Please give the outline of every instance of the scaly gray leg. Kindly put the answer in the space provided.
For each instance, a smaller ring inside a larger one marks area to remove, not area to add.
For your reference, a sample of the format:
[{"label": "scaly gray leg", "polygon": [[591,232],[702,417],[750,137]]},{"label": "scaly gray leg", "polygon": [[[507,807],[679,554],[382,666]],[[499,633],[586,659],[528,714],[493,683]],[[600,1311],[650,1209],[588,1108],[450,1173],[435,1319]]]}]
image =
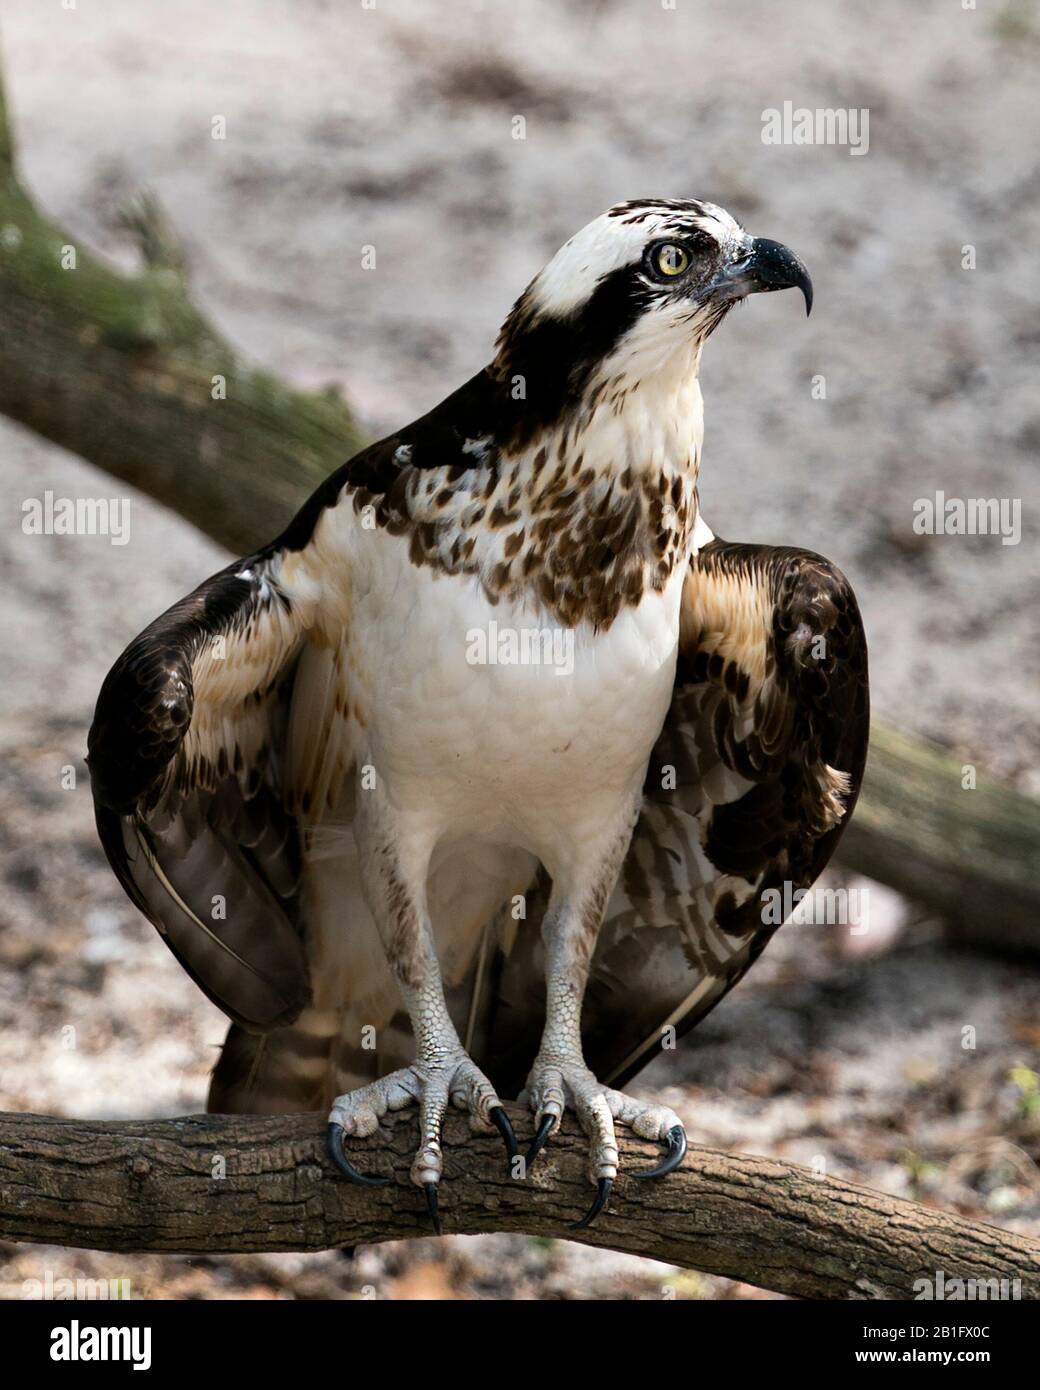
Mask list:
[{"label": "scaly gray leg", "polygon": [[587,1226],[605,1206],[619,1166],[614,1120],[621,1120],[642,1137],[667,1143],[666,1158],[656,1168],[634,1175],[640,1177],[661,1177],[677,1168],[686,1151],[686,1136],[680,1119],[670,1108],[646,1104],[600,1083],[585,1063],[581,1040],[581,1010],[591,959],[605,908],[632,830],[630,825],[610,846],[588,880],[554,892],[541,929],[546,949],[546,1020],[539,1050],[523,1093],[535,1114],[537,1133],[525,1161],[528,1168],[559,1123],[567,1106],[574,1110],[590,1142],[589,1175],[597,1185],[597,1196],[577,1228]]},{"label": "scaly gray leg", "polygon": [[513,1130],[491,1083],[465,1052],[448,1012],[424,898],[425,861],[407,873],[395,856],[393,836],[382,836],[362,858],[367,867],[366,894],[415,1033],[417,1056],[412,1065],[335,1099],[329,1118],[329,1153],[347,1179],[365,1184],[389,1181],[357,1172],[345,1154],[344,1136],[373,1134],[385,1112],[418,1103],[422,1139],[411,1168],[411,1180],[424,1189],[435,1232],[440,1233],[437,1192],[442,1173],[441,1126],[448,1102],[468,1112],[475,1128],[495,1126],[503,1136],[510,1164],[518,1151]]}]

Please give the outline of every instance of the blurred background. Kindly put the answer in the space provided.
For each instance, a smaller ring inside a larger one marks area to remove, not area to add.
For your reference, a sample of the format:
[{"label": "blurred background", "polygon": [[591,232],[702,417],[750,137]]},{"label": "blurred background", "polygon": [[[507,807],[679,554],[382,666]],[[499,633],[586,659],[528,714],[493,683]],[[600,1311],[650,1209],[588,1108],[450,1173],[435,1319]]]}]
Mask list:
[{"label": "blurred background", "polygon": [[[194,302],[242,353],[298,389],[341,393],[364,435],[376,436],[425,411],[488,360],[498,326],[518,292],[564,239],[614,201],[691,195],[722,203],[756,234],[786,241],[809,264],[817,298],[808,324],[788,296],[763,296],[729,318],[705,351],[702,510],[717,535],[820,549],[846,571],[858,593],[869,637],[875,714],[1029,798],[1040,796],[1040,556],[1035,537],[1040,409],[1036,377],[1040,172],[1036,93],[1040,9],[1030,0],[965,9],[955,0],[699,4],[698,0],[457,0],[450,6],[396,0],[252,0],[25,4],[0,0],[3,76],[21,181],[43,213],[114,268],[136,271],[141,251],[119,210],[144,187],[156,195],[177,238]],[[83,754],[96,691],[117,653],[145,624],[228,558],[177,512],[135,493],[127,545],[99,536],[27,536],[20,525],[25,498],[127,496],[125,485],[0,416],[0,644],[4,657],[0,736],[0,1107],[97,1119],[197,1112],[225,1025],[120,891],[96,841]],[[687,1040],[637,1078],[681,1114],[696,1142],[786,1158],[1015,1229],[1040,1234],[1040,957],[986,949],[986,912],[968,945],[921,903],[872,882],[869,932],[792,922],[737,991]],[[637,1298],[766,1297],[747,1286],[567,1243],[489,1235],[365,1248],[357,1256],[137,1257],[0,1245],[0,1292],[16,1297],[25,1278],[128,1277],[135,1297]],[[868,109],[870,149],[763,144],[763,111],[784,105]],[[914,502],[945,495],[1020,500],[1022,540],[914,533]]]}]

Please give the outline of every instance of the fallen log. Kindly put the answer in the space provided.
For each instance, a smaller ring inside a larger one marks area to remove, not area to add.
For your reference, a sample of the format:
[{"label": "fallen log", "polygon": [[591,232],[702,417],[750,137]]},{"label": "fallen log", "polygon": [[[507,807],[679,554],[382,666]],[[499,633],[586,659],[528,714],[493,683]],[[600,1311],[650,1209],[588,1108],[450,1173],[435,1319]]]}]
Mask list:
[{"label": "fallen log", "polygon": [[[942,1272],[944,1280],[1006,1281],[1007,1297],[1040,1298],[1040,1242],[775,1160],[692,1147],[680,1170],[659,1182],[642,1183],[629,1176],[658,1157],[655,1145],[621,1134],[621,1171],[609,1206],[589,1229],[572,1229],[588,1206],[587,1142],[570,1116],[523,1182],[508,1176],[499,1135],[470,1134],[468,1118],[453,1112],[446,1119],[441,1214],[445,1234],[503,1232],[577,1240],[747,1282],[775,1292],[808,1298],[882,1300],[915,1297]],[[361,1167],[392,1178],[389,1187],[360,1189],[342,1180],[325,1155],[324,1116],[245,1117],[203,1116],[136,1122],[89,1122],[23,1114],[0,1114],[0,1238],[94,1249],[191,1253],[322,1250],[431,1235],[423,1194],[408,1179],[416,1135],[414,1113],[389,1114],[375,1136],[350,1141],[350,1152]],[[523,1147],[532,1128],[529,1114],[517,1105],[508,1107]]]}]

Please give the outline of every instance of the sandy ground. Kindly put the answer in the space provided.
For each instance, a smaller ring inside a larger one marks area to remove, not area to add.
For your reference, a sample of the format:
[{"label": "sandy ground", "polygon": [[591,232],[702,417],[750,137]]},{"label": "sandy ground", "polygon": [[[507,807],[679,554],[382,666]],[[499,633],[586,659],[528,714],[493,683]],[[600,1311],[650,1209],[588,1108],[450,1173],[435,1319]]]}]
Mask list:
[{"label": "sandy ground", "polygon": [[[414,416],[483,364],[511,299],[562,239],[609,203],[633,196],[702,195],[729,206],[754,232],[788,241],[811,266],[817,304],[807,324],[790,296],[763,297],[730,318],[705,355],[704,511],[719,534],[818,547],[853,578],[869,631],[877,712],[1039,792],[1036,502],[1040,415],[1033,385],[1039,174],[1028,73],[1040,32],[1033,4],[963,10],[947,3],[658,5],[651,0],[501,5],[250,3],[30,7],[0,0],[5,72],[26,183],[74,237],[132,267],[116,209],[141,184],[155,188],[185,243],[197,296],[225,332],[262,362],[304,386],[337,381],[374,432]],[[82,757],[93,700],[110,661],[143,624],[225,560],[220,550],[144,498],[133,499],[131,542],[22,535],[19,508],[28,496],[115,496],[112,481],[9,424],[0,424],[3,701],[0,716],[0,1105],[80,1116],[172,1114],[198,1109],[223,1025],[122,895],[96,847]],[[1037,1067],[1040,977],[1031,966],[953,952],[911,906],[878,896],[870,947],[824,928],[789,926],[748,980],[675,1056],[657,1062],[639,1080],[681,1111],[699,1141],[781,1155],[1011,1226],[1040,1233],[1037,1107],[1016,1064]],[[374,1291],[378,1297],[749,1297],[746,1288],[568,1244],[490,1236],[367,1250],[352,1265],[337,1255],[194,1260],[0,1248],[0,1293],[43,1270],[130,1277],[135,1295],[309,1297]],[[763,145],[761,111],[783,104],[868,107],[870,151]],[[935,494],[1020,499],[1023,539],[913,535],[913,502]],[[976,247],[977,269],[961,269],[963,245]],[[209,138],[217,115],[227,117],[227,140]],[[364,246],[376,247],[376,270],[361,269]]]}]

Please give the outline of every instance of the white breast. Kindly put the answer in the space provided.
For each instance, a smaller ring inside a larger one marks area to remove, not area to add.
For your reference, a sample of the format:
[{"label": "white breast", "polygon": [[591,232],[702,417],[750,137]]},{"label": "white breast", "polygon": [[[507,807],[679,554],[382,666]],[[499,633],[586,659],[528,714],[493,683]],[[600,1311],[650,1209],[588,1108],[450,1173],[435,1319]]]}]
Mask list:
[{"label": "white breast", "polygon": [[606,632],[556,629],[546,617],[506,602],[491,606],[475,578],[441,574],[409,562],[406,541],[370,532],[356,553],[349,658],[366,719],[367,756],[386,782],[393,804],[436,840],[478,835],[524,847],[544,860],[572,837],[581,836],[634,794],[668,707],[674,679],[682,575],[678,570],[666,590],[621,613]]}]

